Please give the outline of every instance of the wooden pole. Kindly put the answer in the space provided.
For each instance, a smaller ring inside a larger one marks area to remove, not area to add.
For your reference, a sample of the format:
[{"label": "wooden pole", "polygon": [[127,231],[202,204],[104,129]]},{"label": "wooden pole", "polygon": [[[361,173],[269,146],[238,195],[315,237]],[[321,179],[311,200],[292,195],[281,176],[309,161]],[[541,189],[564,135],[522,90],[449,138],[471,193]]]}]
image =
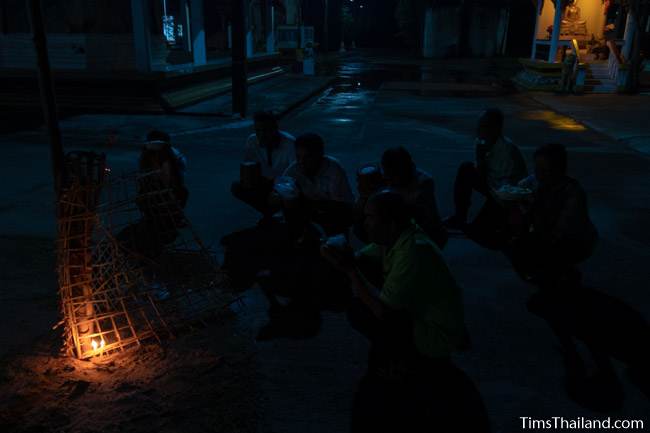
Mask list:
[{"label": "wooden pole", "polygon": [[232,3],[232,109],[233,113],[238,113],[242,118],[246,117],[247,111],[247,67],[246,30],[247,0],[233,0]]},{"label": "wooden pole", "polygon": [[41,5],[41,0],[28,0],[29,10],[34,43],[37,55],[38,67],[38,75],[42,107],[49,135],[52,166],[55,193],[58,200],[64,177],[65,167],[63,145],[58,121],[55,97],[48,54],[46,36]]}]

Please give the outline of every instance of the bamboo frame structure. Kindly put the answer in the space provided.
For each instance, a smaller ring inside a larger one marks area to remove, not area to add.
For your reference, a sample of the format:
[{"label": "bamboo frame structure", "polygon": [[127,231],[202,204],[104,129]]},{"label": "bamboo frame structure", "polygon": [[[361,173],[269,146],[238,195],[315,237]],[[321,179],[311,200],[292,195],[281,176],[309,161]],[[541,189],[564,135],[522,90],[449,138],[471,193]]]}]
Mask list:
[{"label": "bamboo frame structure", "polygon": [[58,203],[58,225],[57,260],[61,309],[64,327],[64,348],[67,353],[82,359],[107,355],[142,345],[146,341],[162,341],[162,337],[173,336],[174,330],[201,318],[207,314],[220,311],[233,301],[226,278],[212,254],[192,229],[172,189],[162,183],[160,172],[127,174],[114,178],[106,168],[104,156],[88,152],[76,152],[66,155],[67,178]]}]

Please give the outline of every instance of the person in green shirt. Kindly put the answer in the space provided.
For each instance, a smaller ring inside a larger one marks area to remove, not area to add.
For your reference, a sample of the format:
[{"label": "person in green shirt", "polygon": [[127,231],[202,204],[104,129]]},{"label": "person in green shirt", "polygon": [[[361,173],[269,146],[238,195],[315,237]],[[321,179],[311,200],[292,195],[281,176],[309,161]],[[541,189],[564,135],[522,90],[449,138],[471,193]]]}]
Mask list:
[{"label": "person in green shirt", "polygon": [[352,421],[352,431],[432,431],[432,420],[446,432],[459,431],[485,432],[490,429],[482,399],[469,378],[451,362],[449,355],[462,345],[465,335],[462,293],[436,245],[411,219],[404,211],[404,198],[398,193],[388,189],[372,195],[365,207],[365,229],[371,243],[354,256],[350,248],[323,247],[322,254],[348,276],[355,298],[348,312],[351,325],[371,340],[367,373],[361,382],[355,398]]}]

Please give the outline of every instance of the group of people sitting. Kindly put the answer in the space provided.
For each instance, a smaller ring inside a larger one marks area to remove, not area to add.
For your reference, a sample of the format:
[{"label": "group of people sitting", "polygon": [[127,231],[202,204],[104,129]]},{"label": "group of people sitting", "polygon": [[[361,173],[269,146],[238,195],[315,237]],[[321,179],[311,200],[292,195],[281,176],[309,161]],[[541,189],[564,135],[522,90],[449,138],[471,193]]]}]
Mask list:
[{"label": "group of people sitting", "polygon": [[[472,383],[450,362],[450,353],[469,346],[469,337],[464,325],[461,289],[441,254],[451,232],[462,233],[482,246],[504,252],[517,272],[554,300],[581,285],[576,265],[592,255],[598,235],[589,217],[585,192],[577,181],[567,175],[567,151],[561,144],[546,144],[534,151],[535,172],[530,176],[520,149],[503,134],[504,114],[498,109],[487,109],[479,118],[476,134],[476,161],[461,163],[454,184],[455,214],[443,220],[439,214],[432,176],[417,167],[408,151],[401,146],[384,151],[379,164],[366,164],[358,170],[356,199],[344,168],[338,160],[326,154],[323,138],[310,132],[295,138],[279,128],[276,118],[266,111],[254,116],[255,133],[247,137],[241,180],[232,184],[232,195],[261,212],[260,228],[281,224],[287,229],[266,248],[270,260],[252,271],[270,301],[270,320],[257,337],[263,339],[281,336],[312,335],[318,331],[321,302],[336,292],[339,305],[347,314],[351,325],[368,338],[371,344],[367,373],[356,395],[352,431],[404,431],[404,420],[413,421],[412,432],[434,411],[445,431],[485,431],[489,429],[484,407]],[[469,221],[472,192],[482,195],[485,201],[477,216]],[[283,291],[284,280],[273,277],[278,274],[293,275],[293,290]],[[278,302],[278,293],[292,298],[288,306]],[[224,241],[227,255],[234,239]],[[365,244],[355,252],[351,244]],[[248,252],[259,247],[248,244]]]}]

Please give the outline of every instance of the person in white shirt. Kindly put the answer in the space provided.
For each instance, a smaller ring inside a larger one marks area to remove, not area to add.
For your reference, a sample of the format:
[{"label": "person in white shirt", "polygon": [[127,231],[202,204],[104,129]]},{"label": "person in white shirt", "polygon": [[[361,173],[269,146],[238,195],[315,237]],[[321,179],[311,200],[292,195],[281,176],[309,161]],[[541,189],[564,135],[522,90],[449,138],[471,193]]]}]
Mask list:
[{"label": "person in white shirt", "polygon": [[[291,245],[291,251],[269,267],[269,275],[260,284],[270,304],[270,321],[259,332],[257,340],[265,340],[281,336],[304,337],[316,335],[320,328],[320,310],[329,298],[346,297],[346,291],[331,290],[339,284],[339,277],[320,259],[321,231],[315,227],[320,227],[328,236],[346,233],[352,224],[352,206],[354,198],[346,173],[339,161],[325,154],[323,138],[313,132],[297,136],[294,144],[296,161],[288,167],[283,176],[276,181],[274,200],[281,206],[287,224],[289,244],[275,245],[276,250],[281,251],[284,246]],[[287,306],[281,306],[276,297],[279,290],[291,300]]]},{"label": "person in white shirt", "polygon": [[290,134],[280,130],[276,117],[271,112],[263,111],[254,114],[254,126],[255,132],[248,137],[245,144],[244,157],[244,162],[255,163],[259,165],[259,176],[252,185],[246,185],[239,181],[232,184],[231,191],[235,197],[251,206],[268,218],[272,215],[275,209],[269,205],[269,195],[272,191],[275,179],[283,174],[287,167],[292,163],[294,151],[293,145],[295,138]]},{"label": "person in white shirt", "polygon": [[338,160],[324,153],[324,141],[318,134],[308,133],[298,137],[295,142],[295,149],[296,161],[285,170],[284,176],[292,178],[298,190],[298,199],[284,203],[285,216],[290,224],[301,225],[311,221],[320,225],[327,234],[342,233],[350,227],[352,219],[352,206],[354,198],[348,179],[347,174]]},{"label": "person in white shirt", "polygon": [[[477,128],[476,149],[476,163],[465,162],[459,167],[454,186],[455,214],[443,221],[448,228],[462,230],[466,232],[470,238],[487,247],[498,249],[502,241],[501,237],[508,219],[507,211],[497,199],[495,192],[506,185],[515,185],[528,175],[524,158],[518,147],[509,139],[503,135],[504,116],[501,110],[496,108],[490,108],[483,112],[479,119]],[[475,220],[471,224],[467,223],[468,214],[471,204],[471,197],[473,190],[479,193],[487,199]]]}]

